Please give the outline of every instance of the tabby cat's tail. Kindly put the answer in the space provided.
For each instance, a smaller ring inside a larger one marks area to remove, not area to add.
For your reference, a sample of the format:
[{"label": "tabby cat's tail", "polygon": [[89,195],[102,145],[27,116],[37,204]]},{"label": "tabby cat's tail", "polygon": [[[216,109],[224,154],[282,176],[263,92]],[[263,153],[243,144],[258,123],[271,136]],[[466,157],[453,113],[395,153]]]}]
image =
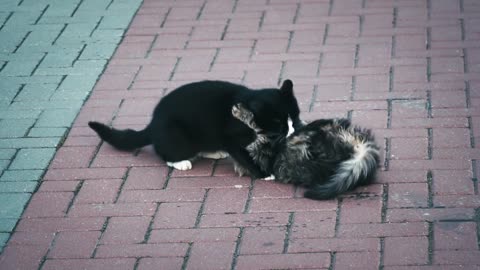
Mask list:
[{"label": "tabby cat's tail", "polygon": [[143,130],[139,131],[131,130],[133,129],[119,130],[115,129],[98,122],[89,122],[88,124],[100,137],[100,138],[113,146],[118,149],[127,151],[132,150],[151,144],[150,132],[148,127]]},{"label": "tabby cat's tail", "polygon": [[320,184],[316,184],[305,192],[305,197],[318,200],[321,200],[333,198],[342,193],[352,189],[359,185],[364,185],[369,183],[374,179],[379,163],[379,147],[375,144],[373,136],[369,130],[362,130],[358,128],[347,128],[341,136],[343,141],[352,145],[353,149],[353,153],[350,158],[340,163],[335,172],[328,180],[326,183]]}]

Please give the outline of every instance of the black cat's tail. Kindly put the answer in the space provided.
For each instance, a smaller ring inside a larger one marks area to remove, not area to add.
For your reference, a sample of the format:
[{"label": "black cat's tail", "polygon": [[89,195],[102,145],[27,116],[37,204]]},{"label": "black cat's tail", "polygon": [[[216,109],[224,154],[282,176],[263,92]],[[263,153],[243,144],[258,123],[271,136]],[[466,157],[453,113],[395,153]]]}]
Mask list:
[{"label": "black cat's tail", "polygon": [[99,136],[103,140],[120,150],[130,151],[147,145],[151,144],[150,132],[148,127],[143,130],[139,131],[131,130],[133,129],[119,130],[115,129],[98,122],[89,122],[88,124]]},{"label": "black cat's tail", "polygon": [[340,163],[335,172],[326,183],[320,184],[316,184],[305,192],[305,197],[318,200],[321,200],[333,198],[342,193],[352,189],[359,185],[364,185],[370,183],[374,178],[380,161],[379,152],[379,148],[374,141],[373,136],[369,130],[362,130],[358,128],[349,128],[340,133],[342,137],[342,141],[346,142],[352,145],[353,149],[353,153],[350,158]]}]

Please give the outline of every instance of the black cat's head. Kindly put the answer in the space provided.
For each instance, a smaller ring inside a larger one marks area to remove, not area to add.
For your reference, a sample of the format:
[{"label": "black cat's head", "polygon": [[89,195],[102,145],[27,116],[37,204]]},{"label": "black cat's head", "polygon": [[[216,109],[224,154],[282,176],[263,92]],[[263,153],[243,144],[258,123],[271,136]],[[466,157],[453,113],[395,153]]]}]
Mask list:
[{"label": "black cat's head", "polygon": [[280,89],[265,89],[257,91],[256,96],[243,104],[243,105],[254,114],[254,121],[263,132],[267,134],[276,134],[285,137],[288,132],[288,121],[289,115],[292,119],[298,118],[299,112],[297,102],[293,93],[293,84],[291,80],[285,80]]}]

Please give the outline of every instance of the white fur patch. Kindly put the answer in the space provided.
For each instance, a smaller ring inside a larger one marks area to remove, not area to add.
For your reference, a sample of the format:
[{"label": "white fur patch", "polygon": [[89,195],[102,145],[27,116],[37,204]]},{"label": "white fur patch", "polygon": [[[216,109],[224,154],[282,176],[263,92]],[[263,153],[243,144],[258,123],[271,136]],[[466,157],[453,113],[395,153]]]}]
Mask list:
[{"label": "white fur patch", "polygon": [[226,152],[220,151],[216,151],[218,152],[200,152],[198,155],[198,156],[211,159],[223,159],[229,156],[230,155]]},{"label": "white fur patch", "polygon": [[184,161],[174,162],[166,162],[168,166],[172,167],[178,170],[188,170],[192,169],[192,164],[190,160],[182,160]]},{"label": "white fur patch", "polygon": [[288,120],[288,130],[287,137],[293,133],[295,131],[293,127],[293,123],[289,118]]},{"label": "white fur patch", "polygon": [[271,181],[276,179],[274,175],[273,175],[266,177],[261,180],[267,181]]}]

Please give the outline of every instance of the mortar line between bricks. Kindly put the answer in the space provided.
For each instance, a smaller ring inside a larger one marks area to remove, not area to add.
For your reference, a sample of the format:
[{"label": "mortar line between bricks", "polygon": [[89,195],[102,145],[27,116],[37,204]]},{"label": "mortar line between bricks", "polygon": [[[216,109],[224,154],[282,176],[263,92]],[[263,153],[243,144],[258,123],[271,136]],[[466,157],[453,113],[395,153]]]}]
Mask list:
[{"label": "mortar line between bricks", "polygon": [[331,16],[333,9],[334,2],[333,0],[329,0],[329,7],[327,15],[330,16]]},{"label": "mortar line between bricks", "polygon": [[26,85],[27,84],[21,84],[19,89],[11,100],[10,103],[10,105],[12,105],[17,97],[20,95]]},{"label": "mortar line between bricks", "polygon": [[322,45],[326,45],[326,42],[329,30],[329,25],[327,22],[325,25],[323,38],[322,41]]},{"label": "mortar line between bricks", "polygon": [[40,270],[42,269],[46,261],[48,256],[52,249],[55,245],[57,240],[58,234],[58,232],[53,232],[54,236],[45,254],[44,255],[40,260],[39,265],[37,269]]},{"label": "mortar line between bricks", "polygon": [[215,53],[213,57],[211,63],[210,61],[208,72],[211,72],[215,63],[216,59],[217,59],[221,49],[220,48],[216,48],[215,51]]},{"label": "mortar line between bricks", "polygon": [[384,165],[384,170],[387,171],[389,170],[389,164],[391,152],[391,138],[385,138],[385,153],[384,162],[383,167]]},{"label": "mortar line between bricks", "polygon": [[92,37],[95,31],[98,29],[104,18],[104,16],[101,16],[99,20],[96,24],[94,28],[92,30],[89,35],[89,37]]},{"label": "mortar line between bricks", "polygon": [[392,27],[395,28],[397,27],[398,13],[398,7],[394,6],[396,7],[393,7],[393,14],[392,23]]},{"label": "mortar line between bricks", "polygon": [[392,113],[393,101],[391,99],[387,99],[387,124],[386,122],[387,129],[391,129]]},{"label": "mortar line between bricks", "polygon": [[389,188],[388,184],[383,184],[382,204],[381,211],[381,223],[386,223],[387,212],[388,206],[388,198]]},{"label": "mortar line between bricks", "polygon": [[475,143],[475,138],[473,129],[473,125],[472,118],[471,116],[467,116],[468,125],[469,129],[470,145],[471,148],[475,148],[476,144]]},{"label": "mortar line between bricks", "polygon": [[257,30],[257,32],[260,32],[263,25],[266,13],[265,9],[264,11],[263,9],[260,19]]},{"label": "mortar line between bricks", "polygon": [[115,0],[110,0],[110,1],[105,8],[105,10],[108,10],[112,4],[113,4]]},{"label": "mortar line between bricks", "polygon": [[292,22],[294,24],[296,24],[298,19],[299,13],[300,13],[301,3],[297,3],[296,5],[296,9]]},{"label": "mortar line between bricks", "polygon": [[10,12],[9,13],[6,18],[2,25],[0,25],[0,31],[3,29],[13,15],[15,13],[12,11]]},{"label": "mortar line between bricks", "polygon": [[235,270],[238,258],[240,251],[241,245],[243,238],[245,228],[243,227],[239,227],[240,231],[237,238],[234,252],[232,260],[231,268],[229,269],[234,270]]},{"label": "mortar line between bricks", "polygon": [[391,58],[391,62],[390,64],[392,68],[393,64],[392,66],[392,60],[395,59],[396,55],[396,37],[397,36],[393,35],[392,36],[391,43],[392,41],[391,52],[390,56]]},{"label": "mortar line between bricks", "polygon": [[140,261],[141,258],[135,258],[135,262],[133,268],[133,270],[137,270],[139,265]]},{"label": "mortar line between bricks", "polygon": [[[86,48],[87,44],[83,44],[83,45],[79,52],[72,62],[72,63],[71,67],[73,67],[76,62],[77,61],[78,61],[80,57]],[[103,71],[102,72],[103,74]]]},{"label": "mortar line between bricks", "polygon": [[[6,61],[0,64],[0,72],[2,72],[2,71],[5,67],[9,61]],[[1,32],[1,28],[0,30]]]},{"label": "mortar line between bricks", "polygon": [[163,19],[161,23],[160,24],[160,28],[163,28],[171,12],[172,8],[173,7],[169,7],[169,8],[165,14]]},{"label": "mortar line between bricks", "polygon": [[80,1],[70,15],[70,17],[74,17],[76,13],[82,4],[83,4],[84,0],[80,0]]},{"label": "mortar line between bricks", "polygon": [[385,237],[380,237],[380,249],[379,254],[380,252],[379,265],[379,270],[383,270],[384,268],[384,262],[385,244]]},{"label": "mortar line between bricks", "polygon": [[188,242],[188,247],[182,264],[181,269],[184,270],[186,269],[188,262],[190,257],[191,251],[193,244],[191,241],[189,244]]},{"label": "mortar line between bricks", "polygon": [[15,54],[18,50],[23,44],[28,37],[31,33],[33,31],[28,31],[25,35],[20,42],[13,51],[12,54]]},{"label": "mortar line between bricks", "polygon": [[123,188],[125,184],[130,173],[132,167],[128,167],[128,168],[125,174],[122,178],[122,181],[119,188],[115,198],[113,202],[116,204],[117,203],[120,196],[123,191]]},{"label": "mortar line between bricks", "polygon": [[210,188],[207,188],[205,192],[204,197],[201,204],[200,209],[199,208],[198,212],[194,226],[194,228],[198,228],[202,218],[205,207],[206,202],[208,197],[209,191],[210,193]]},{"label": "mortar line between bricks", "polygon": [[428,190],[427,207],[429,208],[433,208],[434,205],[433,200],[433,174],[431,170],[428,170],[427,173],[427,192]]},{"label": "mortar line between bricks", "polygon": [[354,110],[348,110],[347,112],[347,116],[346,116],[349,121],[352,121],[353,111]]},{"label": "mortar line between bricks", "polygon": [[394,82],[394,67],[392,64],[389,69],[389,81],[388,92],[393,92]]},{"label": "mortar line between bricks", "polygon": [[37,25],[38,23],[41,19],[48,9],[50,5],[48,3],[46,6],[42,11],[38,18],[35,20],[34,25]]},{"label": "mortar line between bricks", "polygon": [[459,0],[459,9],[462,14],[464,11],[464,1],[463,0]]},{"label": "mortar line between bricks", "polygon": [[471,93],[470,82],[468,81],[464,81],[465,85],[464,89],[466,101],[466,108],[471,108]]},{"label": "mortar line between bricks", "polygon": [[471,161],[472,171],[472,182],[473,180],[474,193],[475,195],[479,195],[478,185],[477,170],[476,159],[472,159]]},{"label": "mortar line between bricks", "polygon": [[475,211],[475,219],[477,227],[476,230],[477,228],[477,245],[480,250],[480,208],[476,208]]},{"label": "mortar line between bricks", "polygon": [[432,265],[433,264],[434,248],[434,226],[433,222],[429,221],[427,221],[428,227],[428,252],[427,263],[428,265]]},{"label": "mortar line between bricks", "polygon": [[286,53],[289,53],[291,46],[293,38],[295,34],[295,32],[293,31],[289,31],[289,35],[286,49]]},{"label": "mortar line between bricks", "polygon": [[335,269],[336,255],[336,251],[332,251],[334,252],[330,252],[330,264],[328,268],[328,270],[333,270]]},{"label": "mortar line between bricks", "polygon": [[83,186],[85,180],[83,178],[82,181],[81,179],[73,192],[73,196],[69,203],[65,212],[64,217],[67,217],[72,207],[73,206],[79,192]]},{"label": "mortar line between bricks", "polygon": [[426,43],[426,50],[430,50],[431,46],[431,27],[429,26],[430,27],[426,27],[426,36],[427,34]]},{"label": "mortar line between bricks", "polygon": [[151,233],[153,229],[153,226],[155,218],[159,210],[160,205],[162,204],[161,202],[157,202],[156,204],[156,208],[152,217],[151,218],[149,225],[146,232],[144,236],[144,240],[141,243],[145,244],[148,243],[149,239],[150,239]]},{"label": "mortar line between bricks", "polygon": [[283,78],[283,74],[285,69],[286,63],[286,61],[282,61],[282,64],[280,70],[278,79],[277,84],[277,85],[281,85]]},{"label": "mortar line between bricks", "polygon": [[253,194],[253,190],[255,181],[252,179],[251,179],[249,188],[247,198],[244,209],[242,212],[243,214],[247,214],[250,209],[251,202]]},{"label": "mortar line between bricks", "polygon": [[222,33],[220,40],[224,40],[230,24],[231,22],[231,18],[230,18],[228,19],[227,20],[227,21]]},{"label": "mortar line between bricks", "polygon": [[318,60],[318,63],[316,73],[316,77],[318,78],[320,74],[322,63],[323,65],[324,53],[322,52],[320,52]]},{"label": "mortar line between bricks", "polygon": [[166,178],[166,179],[162,188],[162,190],[166,189],[168,185],[171,178],[171,176],[174,170],[173,167],[166,167],[168,168],[168,172]]},{"label": "mortar line between bricks", "polygon": [[46,58],[47,54],[48,53],[44,53],[40,60],[37,63],[33,69],[30,74],[30,76],[33,76],[36,71],[44,60]]},{"label": "mortar line between bricks", "polygon": [[148,58],[157,40],[159,35],[157,34],[155,34],[153,39],[151,43],[144,56],[144,59]]},{"label": "mortar line between bricks", "polygon": [[236,9],[237,9],[238,1],[239,0],[234,0],[233,3],[234,1],[233,6],[231,12],[232,14],[235,13]]},{"label": "mortar line between bricks", "polygon": [[311,112],[313,111],[314,105],[316,101],[318,90],[318,86],[316,83],[313,88],[311,99],[309,106],[308,111]]},{"label": "mortar line between bricks", "polygon": [[197,14],[196,19],[197,21],[200,20],[201,17],[204,9],[206,5],[207,2],[205,0],[200,8],[198,13]]},{"label": "mortar line between bricks", "polygon": [[344,198],[340,197],[338,198],[337,199],[337,205],[335,218],[334,233],[334,237],[338,237],[338,233],[340,225],[341,205],[342,206],[343,199]]},{"label": "mortar line between bricks", "polygon": [[66,24],[63,24],[62,30],[61,28],[58,34],[55,38],[52,43],[52,45],[55,45],[57,41],[64,32],[68,25],[69,24],[64,23]]},{"label": "mortar line between bricks", "polygon": [[180,62],[182,58],[180,57],[175,58],[177,59],[175,64],[174,65],[174,66],[170,74],[168,81],[172,81],[175,74],[176,70],[177,69]]},{"label": "mortar line between bricks", "polygon": [[431,83],[431,57],[427,57],[426,59],[427,61],[426,74],[427,78],[427,82],[430,83]]},{"label": "mortar line between bricks", "polygon": [[430,21],[431,17],[431,0],[426,0],[427,16],[428,21]]},{"label": "mortar line between bricks", "polygon": [[432,109],[431,100],[432,100],[431,95],[431,90],[428,89],[426,95],[427,93],[427,100],[426,104],[427,114],[427,118],[431,118],[433,117],[432,113]]},{"label": "mortar line between bricks", "polygon": [[256,38],[253,42],[253,44],[250,51],[249,58],[249,63],[252,59],[254,54],[255,54],[255,49],[258,41]]},{"label": "mortar line between bricks", "polygon": [[100,231],[100,235],[97,240],[94,248],[91,254],[90,258],[95,258],[98,248],[103,237],[104,233],[106,230],[110,221],[111,217],[106,217],[106,219],[102,226],[101,230]]},{"label": "mortar line between bricks", "polygon": [[427,156],[428,160],[432,160],[433,156],[433,139],[434,141],[433,134],[433,129],[431,128],[427,128],[428,141],[427,144]]},{"label": "mortar line between bricks", "polygon": [[351,85],[350,92],[349,101],[353,101],[355,97],[356,87],[356,77],[357,76],[353,75],[351,81]]},{"label": "mortar line between bricks", "polygon": [[[127,88],[128,91],[130,91],[135,83],[136,80],[138,76],[143,68],[143,65],[140,65],[138,69],[136,71],[130,83]],[[123,100],[122,101],[123,103]]]},{"label": "mortar line between bricks", "polygon": [[292,227],[294,222],[295,216],[295,212],[290,212],[289,215],[288,222],[286,226],[286,230],[285,234],[283,250],[282,253],[285,254],[288,252],[289,245],[291,232],[292,232]]}]

